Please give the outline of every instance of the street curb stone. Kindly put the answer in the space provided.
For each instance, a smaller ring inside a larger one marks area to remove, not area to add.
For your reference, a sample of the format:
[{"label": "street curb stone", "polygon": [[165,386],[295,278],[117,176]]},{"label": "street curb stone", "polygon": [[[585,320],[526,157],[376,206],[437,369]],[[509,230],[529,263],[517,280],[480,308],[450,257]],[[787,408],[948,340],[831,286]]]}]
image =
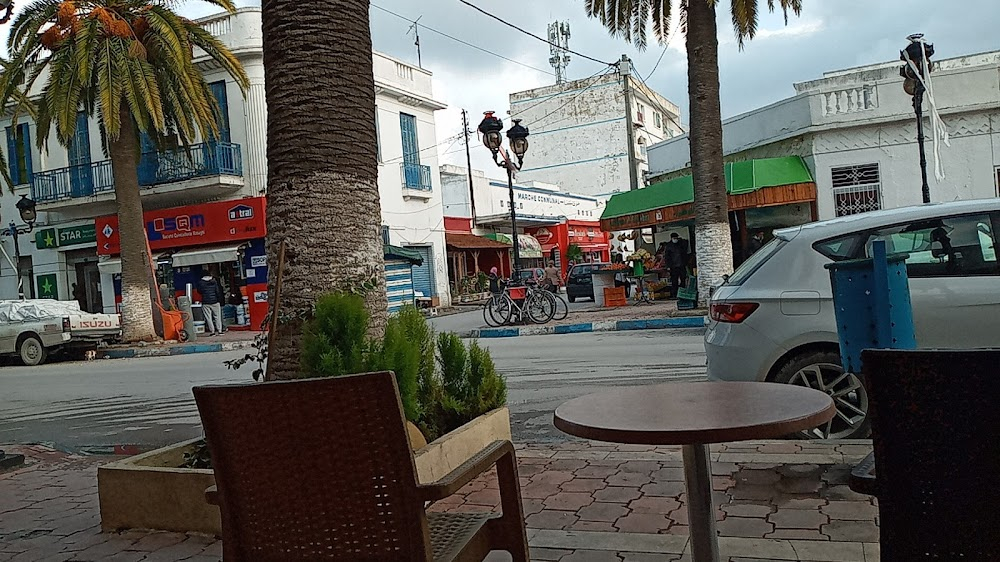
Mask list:
[{"label": "street curb stone", "polygon": [[98,359],[123,359],[185,355],[200,353],[210,353],[246,349],[252,347],[254,341],[234,341],[209,344],[194,344],[170,346],[155,346],[131,348],[109,349],[98,352]]},{"label": "street curb stone", "polygon": [[492,328],[459,332],[458,335],[463,338],[476,338],[483,339],[541,335],[571,334],[596,332],[649,330],[677,328],[702,328],[705,324],[705,316],[686,316],[639,320],[628,320],[593,322],[554,326],[539,326]]}]

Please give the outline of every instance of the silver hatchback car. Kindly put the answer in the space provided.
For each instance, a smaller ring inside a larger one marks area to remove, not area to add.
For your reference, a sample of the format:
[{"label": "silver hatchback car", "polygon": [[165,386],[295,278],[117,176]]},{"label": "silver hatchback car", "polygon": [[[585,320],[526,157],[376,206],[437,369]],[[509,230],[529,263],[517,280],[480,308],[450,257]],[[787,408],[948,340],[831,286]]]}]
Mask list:
[{"label": "silver hatchback car", "polygon": [[709,379],[739,381],[768,381],[804,385],[825,391],[833,397],[838,410],[834,420],[807,436],[830,438],[856,438],[868,435],[868,398],[859,375],[842,371],[829,274],[823,265],[835,261],[868,257],[873,240],[885,240],[889,253],[905,253],[917,342],[921,348],[957,348],[1000,347],[1000,265],[995,244],[1000,224],[1000,198],[926,205],[865,213],[776,231],[774,238],[739,267],[712,295],[705,341]]}]

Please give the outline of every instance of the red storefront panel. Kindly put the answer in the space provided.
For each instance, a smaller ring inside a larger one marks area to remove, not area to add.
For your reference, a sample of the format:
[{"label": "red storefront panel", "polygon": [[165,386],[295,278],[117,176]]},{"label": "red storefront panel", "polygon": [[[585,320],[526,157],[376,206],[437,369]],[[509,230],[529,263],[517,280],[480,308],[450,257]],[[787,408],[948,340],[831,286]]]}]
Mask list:
[{"label": "red storefront panel", "polygon": [[[260,197],[237,200],[224,201],[145,212],[146,231],[152,250],[157,250],[262,238],[266,235],[265,210],[265,199]],[[120,238],[117,215],[96,218],[95,224],[98,240],[98,255],[115,255],[120,253]]]}]

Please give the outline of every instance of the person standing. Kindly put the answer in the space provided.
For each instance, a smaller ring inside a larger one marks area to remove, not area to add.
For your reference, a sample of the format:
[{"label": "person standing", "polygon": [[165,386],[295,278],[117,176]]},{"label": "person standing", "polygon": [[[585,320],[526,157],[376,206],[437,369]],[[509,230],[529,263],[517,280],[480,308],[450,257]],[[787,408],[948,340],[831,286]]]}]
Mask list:
[{"label": "person standing", "polygon": [[211,271],[207,271],[205,275],[198,281],[198,290],[201,296],[202,308],[205,319],[205,336],[221,335],[223,331],[221,304],[224,294],[220,281],[213,275]]},{"label": "person standing", "polygon": [[548,266],[544,270],[545,287],[553,293],[558,293],[561,282],[560,272],[553,261],[549,261]]},{"label": "person standing", "polygon": [[671,282],[671,298],[676,298],[679,288],[685,283],[686,275],[686,269],[688,258],[688,245],[686,240],[680,238],[678,234],[675,232],[670,234],[670,240],[664,252],[665,263],[669,271],[669,275]]}]

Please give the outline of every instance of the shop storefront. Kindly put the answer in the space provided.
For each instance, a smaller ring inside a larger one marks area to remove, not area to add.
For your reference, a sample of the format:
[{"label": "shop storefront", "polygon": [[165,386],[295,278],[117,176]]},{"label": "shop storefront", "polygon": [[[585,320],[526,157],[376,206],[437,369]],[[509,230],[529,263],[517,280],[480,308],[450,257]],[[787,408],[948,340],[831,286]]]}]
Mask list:
[{"label": "shop storefront", "polygon": [[[265,199],[258,197],[144,212],[147,234],[154,259],[157,263],[157,282],[168,287],[175,296],[190,295],[194,303],[201,303],[197,288],[198,280],[207,273],[213,274],[222,282],[226,295],[223,310],[223,322],[231,329],[259,329],[267,312],[267,261],[264,243],[265,227]],[[120,310],[121,296],[121,265],[119,256],[121,244],[116,215],[96,218],[97,250],[102,259],[98,264],[103,288],[105,310]],[[195,320],[199,319],[199,310],[194,310]]]},{"label": "shop storefront", "polygon": [[[520,263],[521,270],[532,268],[544,267],[544,258],[541,245],[538,240],[529,234],[517,234]],[[511,246],[513,242],[510,234],[494,232],[485,235],[486,238]]]},{"label": "shop storefront", "polygon": [[606,262],[610,260],[610,252],[609,235],[601,230],[600,223],[595,221],[574,221],[570,220],[556,225],[525,229],[532,236],[539,242],[545,261],[553,261],[564,276],[567,273],[571,246],[576,246],[581,252],[581,262]]},{"label": "shop storefront", "polygon": [[[797,225],[817,220],[816,201],[816,183],[801,157],[790,157],[752,160],[725,164],[725,172],[734,258],[738,265],[750,255],[750,238],[758,231],[763,233],[766,241],[774,229]],[[616,194],[608,202],[601,219],[601,227],[607,231],[634,231],[641,234],[642,245],[651,253],[674,232],[690,241],[690,249],[694,250],[694,188],[691,176],[684,176],[648,186],[642,189]]]}]

